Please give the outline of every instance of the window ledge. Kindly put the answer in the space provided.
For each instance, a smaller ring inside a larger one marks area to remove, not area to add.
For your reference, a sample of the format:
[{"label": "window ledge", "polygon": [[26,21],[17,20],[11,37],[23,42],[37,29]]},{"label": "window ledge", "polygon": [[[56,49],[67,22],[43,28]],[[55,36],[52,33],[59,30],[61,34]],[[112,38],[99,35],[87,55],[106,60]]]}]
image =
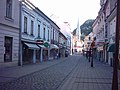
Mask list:
[{"label": "window ledge", "polygon": [[27,35],[29,34],[26,32],[22,32],[22,34]]},{"label": "window ledge", "polygon": [[10,22],[14,22],[14,19],[10,18],[5,16],[5,20],[12,21]]},{"label": "window ledge", "polygon": [[41,39],[40,35],[39,37],[38,35],[37,39]]},{"label": "window ledge", "polygon": [[34,37],[34,35],[32,34],[29,36]]}]

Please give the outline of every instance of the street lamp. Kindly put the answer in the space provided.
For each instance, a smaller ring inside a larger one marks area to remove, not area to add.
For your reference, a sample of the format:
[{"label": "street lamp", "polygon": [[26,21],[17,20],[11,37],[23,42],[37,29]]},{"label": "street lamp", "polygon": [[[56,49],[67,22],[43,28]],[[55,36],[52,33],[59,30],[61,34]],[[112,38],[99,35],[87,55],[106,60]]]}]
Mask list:
[{"label": "street lamp", "polygon": [[91,54],[91,50],[90,43],[91,37],[89,35],[89,48],[88,53],[89,63],[90,61]]},{"label": "street lamp", "polygon": [[94,40],[93,40],[90,47],[91,53],[91,67],[93,67],[93,55],[95,43]]}]

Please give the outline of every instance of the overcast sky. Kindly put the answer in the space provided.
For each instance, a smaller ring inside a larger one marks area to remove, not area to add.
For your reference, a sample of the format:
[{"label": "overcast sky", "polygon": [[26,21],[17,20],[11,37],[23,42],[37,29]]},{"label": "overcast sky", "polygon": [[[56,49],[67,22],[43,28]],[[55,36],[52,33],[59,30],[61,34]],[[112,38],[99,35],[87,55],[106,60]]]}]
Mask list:
[{"label": "overcast sky", "polygon": [[41,11],[49,17],[53,14],[59,17],[60,18],[64,21],[66,21],[70,23],[71,27],[72,30],[76,28],[77,27],[78,17],[79,19],[79,23],[80,25],[84,23],[87,19],[95,19],[97,17],[99,9],[100,9],[100,5],[99,4],[100,0],[30,0],[34,5],[38,7]]}]

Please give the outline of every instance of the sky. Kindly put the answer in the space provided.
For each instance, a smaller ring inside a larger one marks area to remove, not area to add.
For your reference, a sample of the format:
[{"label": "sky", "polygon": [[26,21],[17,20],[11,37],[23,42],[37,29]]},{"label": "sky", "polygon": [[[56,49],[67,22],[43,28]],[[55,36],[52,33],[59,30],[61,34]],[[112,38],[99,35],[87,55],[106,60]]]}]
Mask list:
[{"label": "sky", "polygon": [[75,30],[73,29],[77,28],[77,24],[79,19],[79,25],[82,25],[86,20],[91,19],[95,19],[97,17],[99,9],[100,9],[100,0],[29,0],[45,14],[49,17],[53,14],[57,16],[63,20],[63,21],[68,22],[69,22],[71,26],[71,30]]}]

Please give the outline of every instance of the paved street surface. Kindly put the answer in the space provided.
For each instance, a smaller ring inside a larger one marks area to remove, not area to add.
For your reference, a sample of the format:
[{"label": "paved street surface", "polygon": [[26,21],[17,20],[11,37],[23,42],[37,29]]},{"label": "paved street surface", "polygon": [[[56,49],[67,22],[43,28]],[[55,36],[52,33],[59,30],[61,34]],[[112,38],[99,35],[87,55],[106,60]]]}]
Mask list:
[{"label": "paved street surface", "polygon": [[[112,82],[112,76],[113,72],[112,67],[111,67],[108,65],[98,61],[94,61],[94,67],[90,67],[90,64],[87,59],[86,61],[84,56],[84,59],[83,56],[80,60],[79,65],[76,66],[76,67],[72,73],[72,74],[69,75],[69,79],[68,77],[61,86],[61,87],[58,88],[58,90],[111,90]],[[119,80],[119,90],[120,90],[120,78]],[[119,72],[119,78],[120,76],[120,70]]]},{"label": "paved street surface", "polygon": [[[22,67],[17,66],[5,68],[0,68],[0,90],[111,90],[112,74],[112,67],[109,66],[100,62],[94,61],[94,68],[92,68],[91,69],[90,64],[87,59],[83,56],[79,54],[71,56],[70,56],[66,58],[62,58],[57,60],[53,60],[36,64],[26,65]],[[119,83],[119,90],[120,90],[120,82]],[[120,79],[118,80],[120,81]]]}]

